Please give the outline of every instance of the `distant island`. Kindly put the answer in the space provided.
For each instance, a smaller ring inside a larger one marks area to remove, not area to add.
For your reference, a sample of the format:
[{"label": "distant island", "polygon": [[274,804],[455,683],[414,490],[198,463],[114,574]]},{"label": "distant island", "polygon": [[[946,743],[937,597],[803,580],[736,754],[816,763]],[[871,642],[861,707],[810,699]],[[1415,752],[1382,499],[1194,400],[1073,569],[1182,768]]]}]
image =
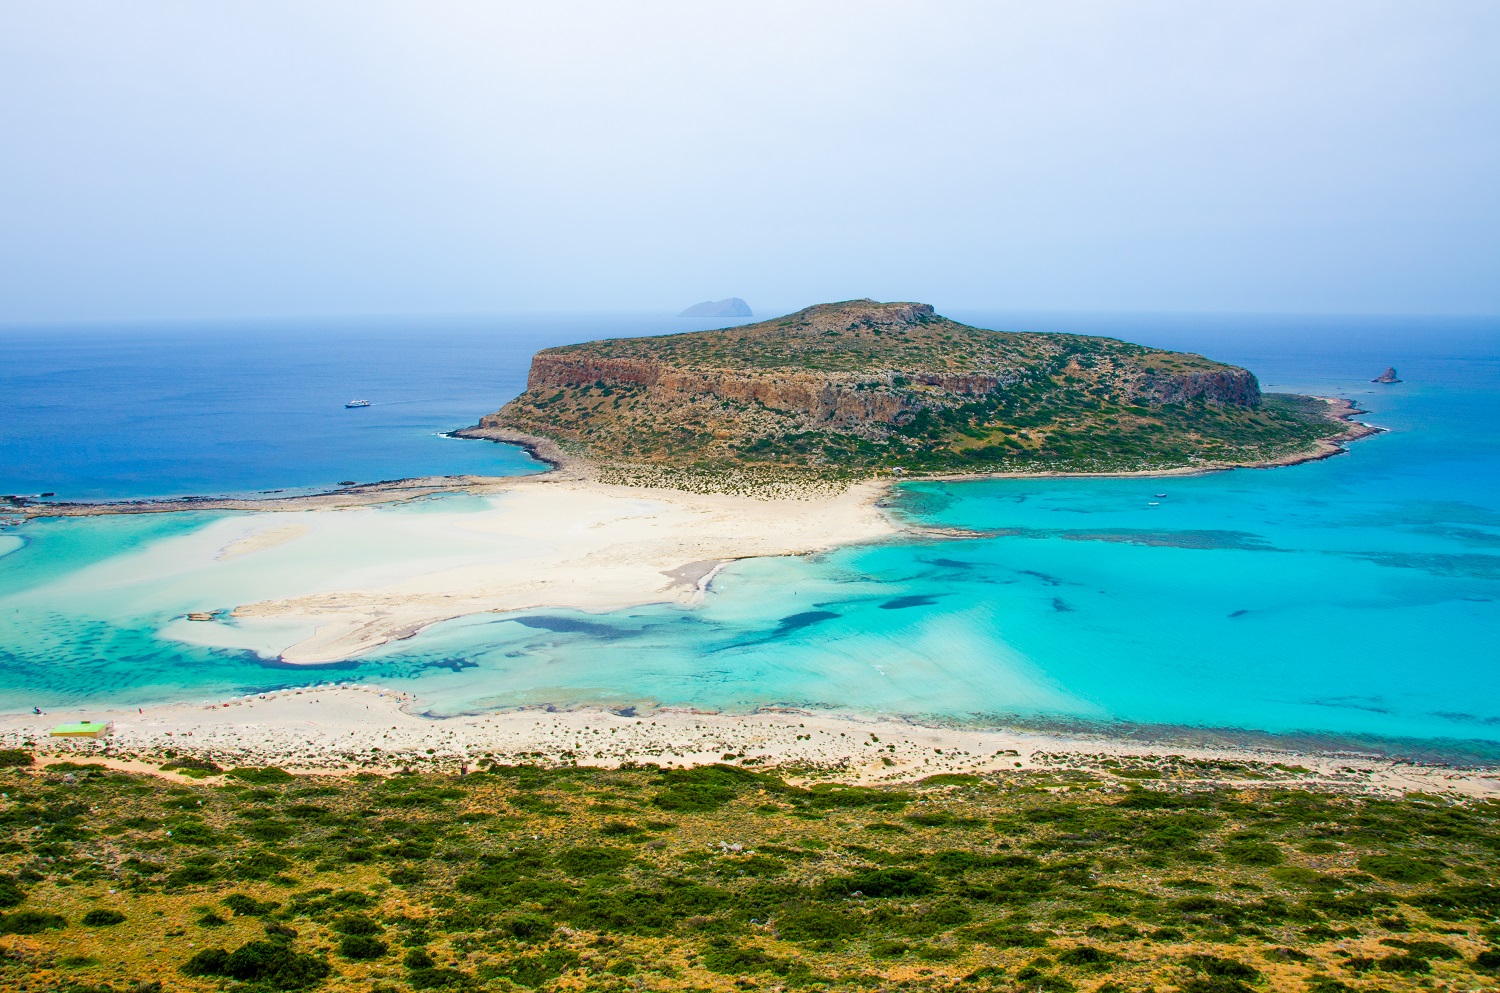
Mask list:
[{"label": "distant island", "polygon": [[743,299],[733,297],[717,301],[704,301],[687,308],[678,315],[679,318],[710,319],[729,317],[752,317],[753,313],[750,307]]},{"label": "distant island", "polygon": [[1387,369],[1379,376],[1372,380],[1373,383],[1382,384],[1392,384],[1401,383],[1402,381],[1398,376],[1396,369],[1393,367],[1387,367]]},{"label": "distant island", "polygon": [[730,329],[600,341],[545,349],[534,356],[526,392],[461,435],[536,442],[588,463],[602,480],[699,487],[716,473],[830,480],[897,474],[1080,473],[1154,472],[1295,462],[1339,452],[1339,443],[1375,430],[1349,421],[1352,405],[1305,396],[1263,393],[1252,372],[1196,355],[1150,348],[1109,338],[1053,333],[1000,332],[967,326],[938,315],[930,305],[861,300],[815,305],[792,315]]}]

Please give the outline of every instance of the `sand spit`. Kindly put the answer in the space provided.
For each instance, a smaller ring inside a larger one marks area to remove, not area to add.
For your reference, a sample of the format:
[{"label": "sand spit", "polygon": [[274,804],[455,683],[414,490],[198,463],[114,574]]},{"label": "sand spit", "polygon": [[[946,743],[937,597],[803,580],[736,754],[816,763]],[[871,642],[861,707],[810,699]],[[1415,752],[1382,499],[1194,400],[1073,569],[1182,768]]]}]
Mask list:
[{"label": "sand spit", "polygon": [[[677,767],[726,762],[757,768],[777,768],[792,777],[867,782],[907,782],[942,773],[987,774],[1031,770],[1088,770],[1137,782],[1283,784],[1346,792],[1396,795],[1410,792],[1500,798],[1500,771],[1422,765],[1363,756],[1252,749],[1190,748],[1085,735],[925,726],[904,720],[783,710],[740,715],[680,711],[526,710],[439,719],[420,716],[420,700],[377,686],[341,686],[293,690],[211,702],[136,709],[0,717],[0,747],[36,747],[46,761],[96,759],[132,771],[148,771],[163,760],[166,752],[210,760],[223,767],[272,764],[302,773],[390,772],[405,768],[457,771],[490,760],[502,763],[576,764],[609,767],[631,762]],[[95,741],[50,739],[45,731],[58,721],[82,716],[114,723],[111,736]]]},{"label": "sand spit", "polygon": [[27,518],[82,517],[166,513],[190,511],[229,511],[270,513],[344,509],[402,502],[451,493],[491,493],[504,489],[515,479],[527,477],[457,476],[419,477],[354,485],[326,492],[277,497],[189,497],[177,499],[150,499],[101,502],[26,502],[4,508],[6,514]]},{"label": "sand spit", "polygon": [[[355,587],[237,605],[231,614],[236,624],[263,618],[296,625],[315,633],[280,651],[283,662],[320,663],[350,659],[389,641],[410,636],[436,622],[469,615],[546,607],[604,611],[650,603],[694,604],[719,564],[740,558],[810,554],[845,545],[888,538],[902,531],[875,505],[884,487],[877,483],[861,483],[837,495],[813,499],[772,500],[614,486],[551,475],[514,479],[490,510],[465,516],[461,527],[503,551],[454,565],[441,560],[414,563],[400,579],[377,573],[354,578]],[[281,544],[295,543],[299,515],[291,515],[274,533]],[[371,544],[379,544],[389,521],[374,513],[365,522]],[[451,526],[435,516],[432,528]],[[409,520],[403,526],[421,528],[424,522]]]}]

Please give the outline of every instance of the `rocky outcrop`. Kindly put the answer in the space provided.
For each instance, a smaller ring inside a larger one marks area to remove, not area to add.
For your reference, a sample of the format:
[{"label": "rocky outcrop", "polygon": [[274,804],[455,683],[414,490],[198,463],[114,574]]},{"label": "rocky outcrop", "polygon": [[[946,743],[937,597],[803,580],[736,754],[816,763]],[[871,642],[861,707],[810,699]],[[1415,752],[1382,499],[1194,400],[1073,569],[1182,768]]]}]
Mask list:
[{"label": "rocky outcrop", "polygon": [[606,358],[576,352],[542,353],[535,356],[528,378],[527,393],[539,397],[590,386],[625,387],[650,391],[655,399],[670,404],[673,399],[707,395],[740,403],[754,403],[781,412],[797,415],[815,424],[850,429],[869,422],[891,425],[901,423],[918,409],[939,398],[911,387],[923,387],[942,393],[966,396],[986,395],[1015,380],[1013,375],[974,373],[951,374],[922,371],[889,371],[873,374],[790,372],[747,373],[742,371],[679,369],[648,359]]},{"label": "rocky outcrop", "polygon": [[1397,377],[1397,372],[1394,367],[1388,367],[1381,375],[1372,380],[1373,383],[1384,384],[1393,384],[1403,382]]},{"label": "rocky outcrop", "polygon": [[1257,378],[1247,370],[1230,367],[1207,372],[1173,373],[1147,373],[1135,381],[1132,393],[1137,402],[1162,404],[1183,402],[1192,399],[1202,399],[1234,406],[1255,407],[1261,403],[1261,392]]}]

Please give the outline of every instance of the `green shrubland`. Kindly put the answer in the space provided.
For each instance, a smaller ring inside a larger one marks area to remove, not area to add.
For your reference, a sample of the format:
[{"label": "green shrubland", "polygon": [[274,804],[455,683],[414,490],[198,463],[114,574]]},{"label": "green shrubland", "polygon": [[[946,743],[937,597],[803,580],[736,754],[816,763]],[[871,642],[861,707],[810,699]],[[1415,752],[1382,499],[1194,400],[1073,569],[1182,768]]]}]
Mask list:
[{"label": "green shrubland", "polygon": [[318,777],[239,770],[179,784],[75,763],[63,774],[19,763],[0,774],[0,988],[33,991],[237,990],[276,991],[767,989],[1012,990],[1353,991],[1492,988],[1500,974],[1500,803],[1424,796],[1397,798],[1320,793],[1248,780],[1222,785],[1077,772],[944,776],[896,787],[803,782],[727,765],[686,770],[495,767],[474,774]]}]

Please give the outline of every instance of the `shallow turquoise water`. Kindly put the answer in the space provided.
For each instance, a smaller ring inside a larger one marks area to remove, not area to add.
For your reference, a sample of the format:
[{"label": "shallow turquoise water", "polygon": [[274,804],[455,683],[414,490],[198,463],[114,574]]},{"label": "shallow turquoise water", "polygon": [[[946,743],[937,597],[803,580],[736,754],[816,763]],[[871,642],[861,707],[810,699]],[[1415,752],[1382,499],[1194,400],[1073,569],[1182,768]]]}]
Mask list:
[{"label": "shallow turquoise water", "polygon": [[[906,484],[893,511],[920,521],[974,529],[983,537],[848,548],[816,558],[750,561],[726,569],[702,608],[649,607],[597,615],[550,611],[449,621],[353,663],[320,671],[290,670],[243,652],[186,645],[162,635],[174,615],[199,607],[192,577],[132,583],[130,559],[224,525],[226,514],[36,522],[0,535],[0,706],[19,707],[89,701],[145,702],[345,678],[401,685],[435,715],[530,704],[684,705],[728,709],[789,705],[961,719],[1184,726],[1323,735],[1500,743],[1500,434],[1500,336],[1490,324],[1383,341],[1379,364],[1346,346],[1240,339],[1245,355],[1212,348],[1215,355],[1250,364],[1271,384],[1356,396],[1390,433],[1356,444],[1348,455],[1302,466],[1164,479],[1065,479]],[[378,512],[391,515],[466,512],[457,498]],[[1377,389],[1366,380],[1394,360],[1408,383]],[[324,562],[305,581],[336,583],[339,562]]]}]

